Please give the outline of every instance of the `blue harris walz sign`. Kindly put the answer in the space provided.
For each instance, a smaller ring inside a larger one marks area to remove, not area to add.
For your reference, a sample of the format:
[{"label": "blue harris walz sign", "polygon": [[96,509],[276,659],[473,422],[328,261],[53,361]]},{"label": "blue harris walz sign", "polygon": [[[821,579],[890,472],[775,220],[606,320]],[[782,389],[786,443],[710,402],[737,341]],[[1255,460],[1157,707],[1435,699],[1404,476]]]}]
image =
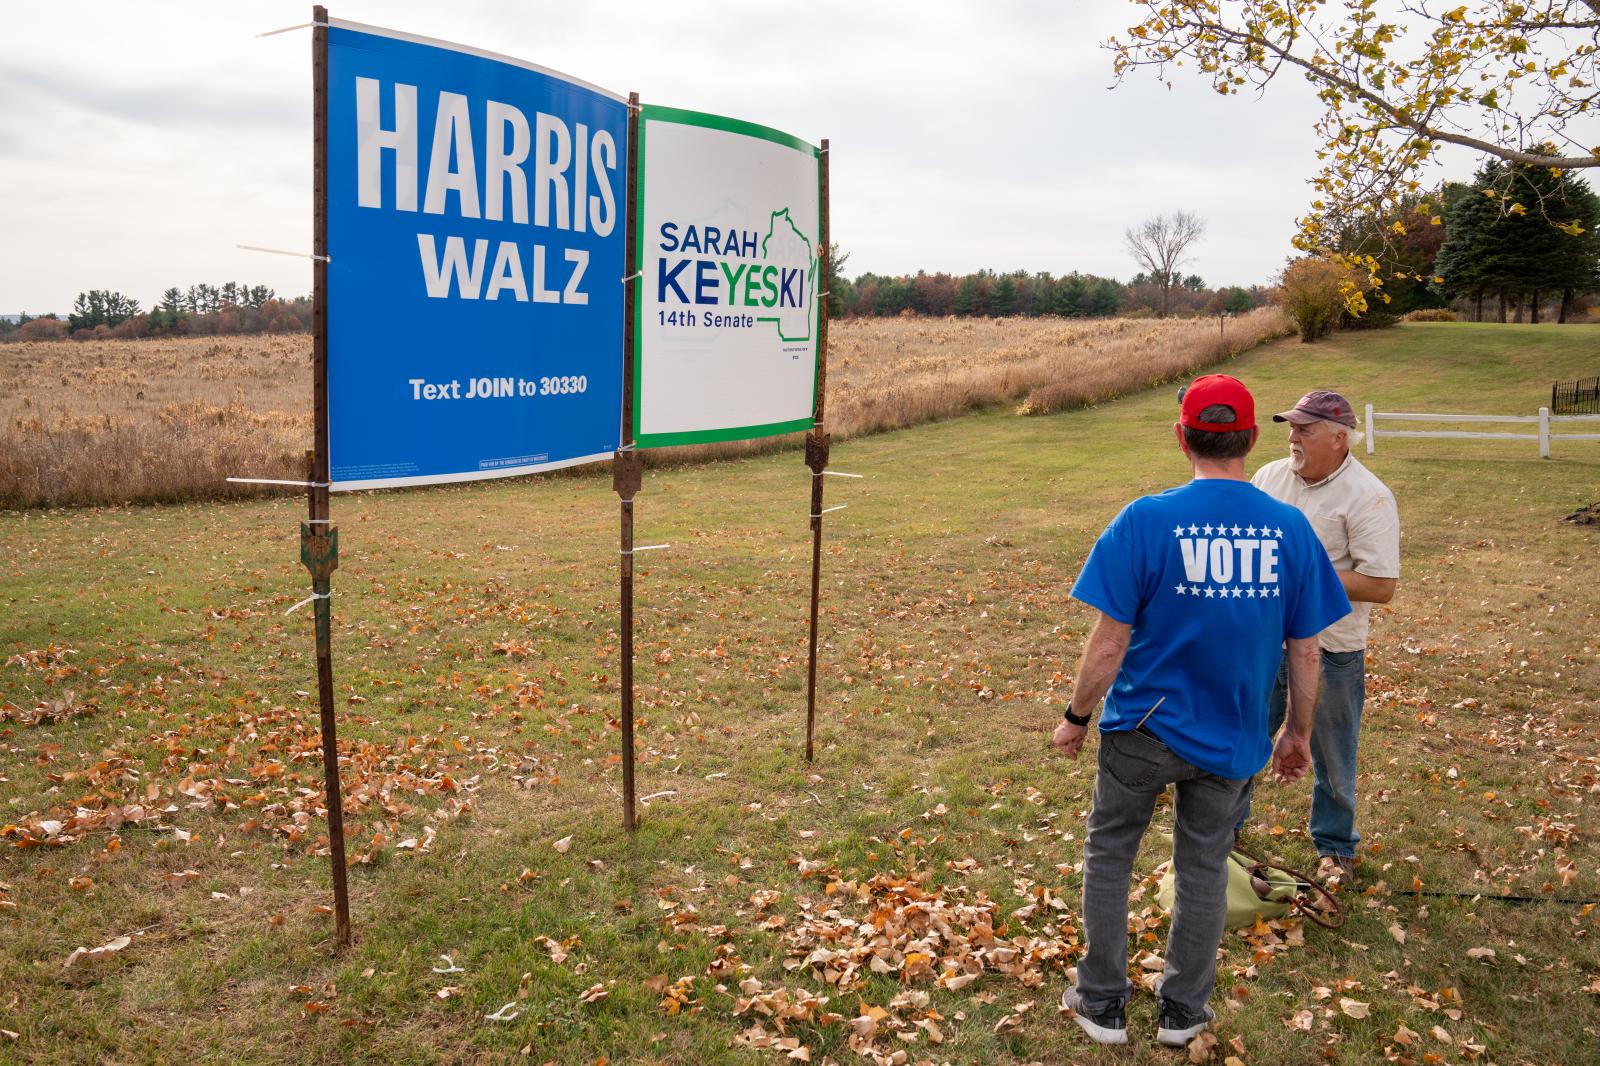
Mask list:
[{"label": "blue harris walz sign", "polygon": [[330,460],[333,489],[355,489],[437,483],[521,474],[607,458],[618,445],[620,420],[627,108],[621,97],[529,64],[389,31],[333,20],[328,33],[328,371]]}]

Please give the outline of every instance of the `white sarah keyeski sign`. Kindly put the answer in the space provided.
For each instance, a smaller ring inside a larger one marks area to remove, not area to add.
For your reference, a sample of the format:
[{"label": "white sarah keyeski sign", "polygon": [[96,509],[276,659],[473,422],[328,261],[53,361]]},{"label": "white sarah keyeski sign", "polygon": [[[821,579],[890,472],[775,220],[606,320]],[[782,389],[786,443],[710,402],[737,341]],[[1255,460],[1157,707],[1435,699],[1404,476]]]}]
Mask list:
[{"label": "white sarah keyeski sign", "polygon": [[639,448],[755,438],[811,428],[817,363],[820,198],[817,147],[778,131],[735,119],[647,105],[640,115],[636,270],[642,274],[636,306],[634,436]]}]

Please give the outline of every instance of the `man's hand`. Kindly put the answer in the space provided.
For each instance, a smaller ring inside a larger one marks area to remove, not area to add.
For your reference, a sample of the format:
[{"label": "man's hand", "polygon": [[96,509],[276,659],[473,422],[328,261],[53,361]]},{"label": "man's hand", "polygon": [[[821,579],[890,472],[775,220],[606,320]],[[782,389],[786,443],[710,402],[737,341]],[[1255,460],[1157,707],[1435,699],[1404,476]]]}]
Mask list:
[{"label": "man's hand", "polygon": [[1088,733],[1088,726],[1076,726],[1063,719],[1054,732],[1051,743],[1069,757],[1077,758],[1083,746]]},{"label": "man's hand", "polygon": [[1300,779],[1306,774],[1311,762],[1308,736],[1297,735],[1285,728],[1280,734],[1273,751],[1272,764],[1275,780],[1282,784]]}]

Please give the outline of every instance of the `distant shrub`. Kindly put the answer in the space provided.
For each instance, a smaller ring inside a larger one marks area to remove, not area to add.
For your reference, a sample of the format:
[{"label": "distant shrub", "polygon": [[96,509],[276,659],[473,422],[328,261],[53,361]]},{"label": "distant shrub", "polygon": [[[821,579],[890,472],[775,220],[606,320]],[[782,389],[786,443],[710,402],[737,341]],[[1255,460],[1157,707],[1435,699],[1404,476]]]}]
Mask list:
[{"label": "distant shrub", "polygon": [[1303,342],[1309,343],[1328,333],[1340,323],[1346,309],[1345,292],[1352,285],[1360,285],[1361,280],[1351,269],[1326,260],[1308,256],[1293,261],[1284,271],[1275,295],[1279,303],[1293,320]]},{"label": "distant shrub", "polygon": [[1451,322],[1458,321],[1458,316],[1451,310],[1444,308],[1429,308],[1412,311],[1403,316],[1403,321],[1410,322]]},{"label": "distant shrub", "polygon": [[8,340],[26,341],[35,340],[52,340],[64,338],[67,334],[68,324],[62,320],[47,318],[38,318],[27,321],[7,335]]}]

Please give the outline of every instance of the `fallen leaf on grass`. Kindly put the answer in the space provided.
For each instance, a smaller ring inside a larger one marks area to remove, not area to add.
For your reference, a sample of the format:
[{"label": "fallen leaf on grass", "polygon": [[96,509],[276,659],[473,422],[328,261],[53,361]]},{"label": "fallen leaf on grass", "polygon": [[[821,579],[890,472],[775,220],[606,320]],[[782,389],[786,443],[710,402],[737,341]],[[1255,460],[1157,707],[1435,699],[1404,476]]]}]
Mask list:
[{"label": "fallen leaf on grass", "polygon": [[1434,1038],[1442,1043],[1449,1044],[1453,1043],[1451,1035],[1444,1029],[1440,1026],[1436,1025],[1430,1029],[1430,1033]]},{"label": "fallen leaf on grass", "polygon": [[94,883],[91,877],[84,876],[76,876],[69,879],[69,887],[75,891],[85,891],[93,887]]},{"label": "fallen leaf on grass", "polygon": [[1203,1031],[1197,1035],[1188,1043],[1187,1048],[1189,1062],[1193,1064],[1203,1064],[1210,1061],[1218,1042],[1217,1037],[1209,1031]]},{"label": "fallen leaf on grass", "polygon": [[1296,1012],[1290,1017],[1284,1019],[1285,1028],[1307,1032],[1312,1029],[1314,1022],[1314,1015],[1309,1009],[1303,1009]]},{"label": "fallen leaf on grass", "polygon": [[1405,944],[1406,940],[1406,931],[1396,923],[1388,926],[1388,931],[1393,938],[1401,944]]},{"label": "fallen leaf on grass", "polygon": [[177,887],[189,881],[197,879],[201,876],[198,870],[186,869],[181,871],[173,872],[162,875],[165,882],[170,886]]},{"label": "fallen leaf on grass", "polygon": [[574,838],[570,835],[554,842],[553,847],[560,853],[565,854],[569,849]]},{"label": "fallen leaf on grass", "polygon": [[1495,949],[1484,947],[1476,947],[1474,948],[1469,948],[1466,953],[1470,958],[1482,960],[1485,959],[1494,959],[1496,955]]},{"label": "fallen leaf on grass", "polygon": [[434,993],[434,997],[442,1001],[460,994],[463,989],[459,986],[444,986]]},{"label": "fallen leaf on grass", "polygon": [[1397,1029],[1392,1038],[1395,1043],[1405,1046],[1409,1046],[1417,1039],[1418,1034],[1401,1024]]},{"label": "fallen leaf on grass", "polygon": [[596,983],[579,995],[580,1000],[587,1003],[596,1003],[608,997],[615,982]]},{"label": "fallen leaf on grass", "polygon": [[1359,1019],[1367,1018],[1371,1012],[1369,1003],[1341,997],[1339,1001],[1341,1011],[1348,1016]]},{"label": "fallen leaf on grass", "polygon": [[131,936],[124,935],[115,938],[100,946],[92,949],[81,947],[76,948],[69,956],[64,965],[69,967],[82,958],[96,958],[121,951],[130,945],[132,941]]}]

